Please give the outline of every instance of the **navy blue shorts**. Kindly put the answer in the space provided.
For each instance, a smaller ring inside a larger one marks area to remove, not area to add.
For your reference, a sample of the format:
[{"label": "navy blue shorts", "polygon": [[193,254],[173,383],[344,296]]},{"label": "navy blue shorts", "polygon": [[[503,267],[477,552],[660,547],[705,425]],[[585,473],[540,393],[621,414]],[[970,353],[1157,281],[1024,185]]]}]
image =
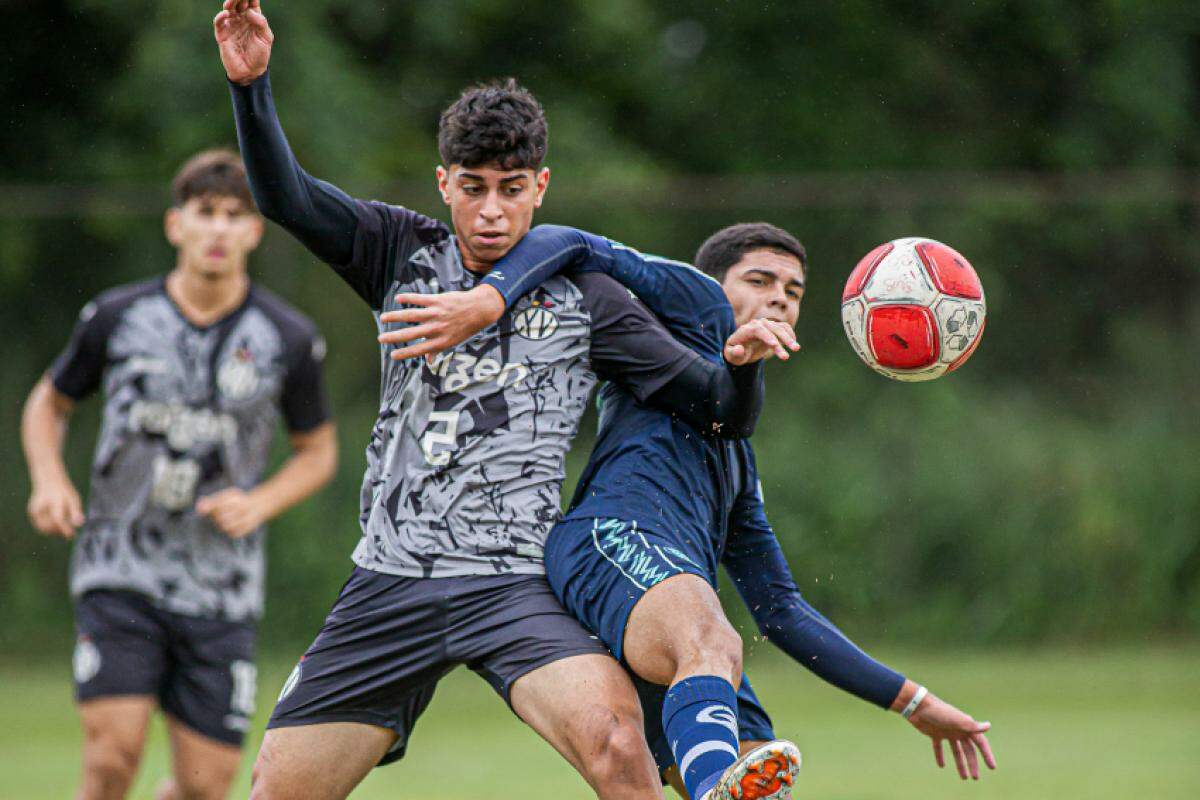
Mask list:
[{"label": "navy blue shorts", "polygon": [[[564,607],[600,638],[623,664],[623,639],[631,611],[650,588],[676,574],[693,574],[710,581],[699,554],[686,552],[686,545],[661,534],[638,528],[636,523],[612,519],[564,520],[555,526],[547,541],[545,553],[547,577],[554,592]],[[675,764],[661,722],[661,706],[667,688],[651,684],[633,675],[643,707],[647,740],[661,771]],[[772,723],[745,677],[738,689],[739,738],[744,742],[775,739]]]},{"label": "navy blue shorts", "polygon": [[185,616],[158,608],[147,597],[129,590],[94,590],[83,595],[75,605],[77,639],[73,661],[76,700],[80,702],[102,698],[134,695],[155,697],[162,710],[200,734],[229,745],[240,746],[254,713],[256,681],[254,658],[256,632],[253,624]]},{"label": "navy blue shorts", "polygon": [[402,758],[414,725],[432,698],[437,682],[454,668],[464,664],[483,677],[508,703],[510,687],[518,678],[542,666],[579,654],[609,654],[605,646],[562,609],[542,575],[523,575],[420,578],[393,576],[356,567],[343,587],[318,636],[285,683],[267,728],[354,721],[396,731],[399,738],[379,764],[387,764]]}]

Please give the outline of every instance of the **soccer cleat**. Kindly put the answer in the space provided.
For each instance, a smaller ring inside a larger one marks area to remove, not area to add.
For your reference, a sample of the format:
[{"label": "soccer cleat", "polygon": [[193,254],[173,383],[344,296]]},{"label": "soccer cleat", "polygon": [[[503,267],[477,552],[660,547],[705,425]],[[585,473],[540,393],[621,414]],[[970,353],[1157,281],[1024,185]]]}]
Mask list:
[{"label": "soccer cleat", "polygon": [[791,796],[791,788],[801,765],[801,754],[794,743],[784,740],[775,740],[762,745],[748,752],[731,765],[702,800],[788,800]]}]

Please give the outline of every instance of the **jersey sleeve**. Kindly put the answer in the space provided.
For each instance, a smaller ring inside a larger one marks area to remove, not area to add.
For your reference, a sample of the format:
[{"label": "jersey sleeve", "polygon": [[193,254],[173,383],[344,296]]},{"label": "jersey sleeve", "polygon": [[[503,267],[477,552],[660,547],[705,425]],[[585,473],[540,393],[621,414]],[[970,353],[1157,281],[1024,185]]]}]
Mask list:
[{"label": "jersey sleeve", "polygon": [[324,339],[314,330],[299,338],[289,348],[288,369],[284,382],[280,404],[285,423],[289,432],[300,433],[311,431],[331,419],[330,405],[324,379],[323,366],[326,348]]},{"label": "jersey sleeve", "polygon": [[745,443],[747,462],[745,487],[735,502],[729,539],[722,561],[729,575],[753,616],[761,633],[792,658],[831,684],[885,709],[889,707],[904,684],[904,677],[869,656],[840,631],[835,625],[806,602],[797,587],[778,541],[766,518],[752,451]]},{"label": "jersey sleeve", "polygon": [[732,310],[718,282],[689,265],[642,253],[602,237],[566,226],[542,225],[532,230],[498,262],[483,282],[494,286],[505,298],[510,307],[523,294],[553,275],[564,270],[583,273],[600,272],[618,281],[637,296],[676,338],[714,363],[722,363],[723,343],[734,328]]},{"label": "jersey sleeve", "polygon": [[375,310],[381,309],[386,301],[386,291],[396,277],[403,281],[410,277],[408,271],[413,269],[409,259],[420,248],[444,235],[444,226],[439,222],[403,207],[380,202],[354,200],[357,225],[350,259],[344,265],[332,265],[337,273]]},{"label": "jersey sleeve", "polygon": [[628,390],[640,401],[644,402],[687,368],[698,356],[675,339],[648,309],[612,278],[602,274],[590,273],[572,277],[582,294],[584,304],[591,317],[591,365],[600,378],[610,380]]},{"label": "jersey sleeve", "polygon": [[51,365],[48,374],[56,390],[75,401],[80,400],[94,392],[100,385],[107,362],[107,347],[109,338],[118,318],[117,310],[108,307],[99,300],[92,300],[82,309],[68,344]]},{"label": "jersey sleeve", "polygon": [[334,185],[311,177],[298,163],[286,138],[275,109],[268,72],[246,87],[230,83],[239,144],[256,205],[264,216],[285,228],[318,258],[327,263],[374,309],[380,309],[397,264],[406,264],[408,257],[426,241],[445,235],[444,224],[399,206],[356,200]]}]

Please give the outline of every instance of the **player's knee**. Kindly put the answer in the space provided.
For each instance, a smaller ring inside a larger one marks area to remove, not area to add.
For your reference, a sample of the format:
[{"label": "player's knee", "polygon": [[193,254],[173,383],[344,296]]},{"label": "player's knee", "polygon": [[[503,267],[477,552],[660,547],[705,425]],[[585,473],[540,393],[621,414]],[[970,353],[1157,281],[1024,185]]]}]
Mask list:
[{"label": "player's knee", "polygon": [[138,768],[140,757],[139,749],[111,738],[102,738],[87,743],[84,756],[84,767],[87,783],[100,789],[100,796],[120,796],[132,781]]},{"label": "player's knee", "polygon": [[727,678],[734,684],[740,682],[743,666],[743,644],[740,636],[727,620],[715,616],[696,621],[690,628],[689,635],[679,648],[677,676],[695,674],[712,674]]},{"label": "player's knee", "polygon": [[237,771],[222,767],[215,767],[211,769],[198,769],[176,776],[174,784],[175,792],[172,800],[221,800],[226,797]]},{"label": "player's knee", "polygon": [[593,784],[603,795],[608,794],[603,790],[637,783],[653,773],[652,758],[646,745],[641,720],[626,716],[614,715],[610,724],[593,731],[590,750],[584,760],[591,775]]}]

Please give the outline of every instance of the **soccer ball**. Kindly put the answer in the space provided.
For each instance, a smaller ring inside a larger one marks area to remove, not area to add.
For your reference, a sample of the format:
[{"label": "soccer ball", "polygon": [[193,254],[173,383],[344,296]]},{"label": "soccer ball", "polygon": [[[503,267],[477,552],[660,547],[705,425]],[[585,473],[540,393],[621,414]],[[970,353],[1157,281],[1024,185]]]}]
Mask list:
[{"label": "soccer ball", "polygon": [[876,247],[857,264],[844,287],[841,315],[852,348],[869,367],[886,376],[901,381],[922,381],[934,379],[963,365],[978,345],[985,325],[986,305],[980,279],[965,258],[951,247],[931,239],[915,237],[895,240]]}]

